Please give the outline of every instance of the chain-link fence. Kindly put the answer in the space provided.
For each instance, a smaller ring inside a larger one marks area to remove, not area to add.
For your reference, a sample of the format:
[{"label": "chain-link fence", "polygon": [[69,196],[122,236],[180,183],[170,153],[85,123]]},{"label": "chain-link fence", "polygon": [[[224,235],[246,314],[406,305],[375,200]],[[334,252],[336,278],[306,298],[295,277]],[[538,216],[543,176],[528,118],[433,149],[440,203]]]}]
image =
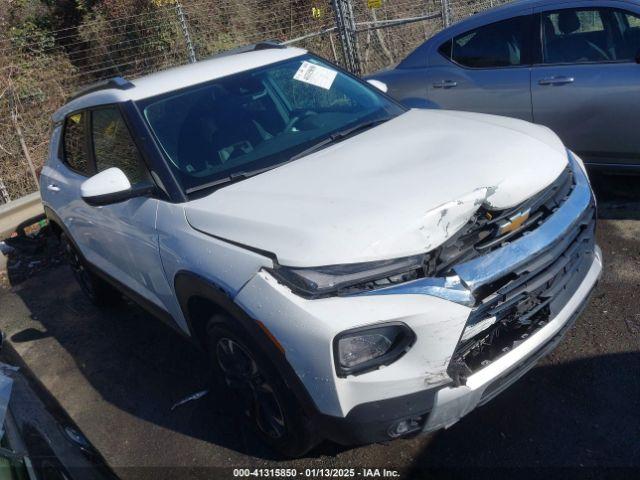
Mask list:
[{"label": "chain-link fence", "polygon": [[[0,30],[0,203],[17,198],[37,189],[36,175],[47,153],[50,116],[77,87],[114,76],[136,77],[166,68],[200,60],[219,51],[263,40],[271,40],[300,46],[331,60],[358,74],[364,74],[392,66],[418,45],[447,25],[506,0],[160,0],[110,0],[106,5],[121,5],[116,9],[99,8],[89,12],[80,11],[81,19],[74,26],[55,30],[28,22]],[[6,26],[0,11],[0,28]]]},{"label": "chain-link fence", "polygon": [[444,2],[447,4],[449,16],[449,22],[454,23],[472,15],[497,6],[507,3],[512,0],[449,0]]}]

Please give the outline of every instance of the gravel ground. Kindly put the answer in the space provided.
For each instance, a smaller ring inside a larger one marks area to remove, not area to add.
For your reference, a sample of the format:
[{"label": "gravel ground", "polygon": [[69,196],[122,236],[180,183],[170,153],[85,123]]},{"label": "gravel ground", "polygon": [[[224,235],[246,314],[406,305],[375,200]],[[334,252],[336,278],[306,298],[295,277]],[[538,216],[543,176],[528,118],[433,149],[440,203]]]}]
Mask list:
[{"label": "gravel ground", "polygon": [[[471,413],[452,428],[434,435],[357,448],[341,448],[325,442],[306,458],[291,462],[280,461],[262,447],[246,428],[215,382],[208,396],[171,411],[171,406],[182,397],[212,386],[205,359],[187,341],[127,302],[98,311],[83,296],[66,266],[49,261],[49,246],[29,255],[29,262],[44,260],[29,270],[10,270],[0,291],[0,323],[10,343],[122,478],[231,477],[231,467],[314,467],[365,467],[399,469],[402,478],[417,477],[426,472],[468,475],[467,467],[489,467],[484,473],[511,472],[518,475],[545,467],[544,475],[591,477],[635,475],[640,467],[640,295],[640,193],[637,187],[638,177],[597,177],[594,181],[600,201],[599,243],[604,251],[605,271],[590,305],[559,347],[521,380],[489,404]],[[9,267],[20,259],[9,257]]]}]

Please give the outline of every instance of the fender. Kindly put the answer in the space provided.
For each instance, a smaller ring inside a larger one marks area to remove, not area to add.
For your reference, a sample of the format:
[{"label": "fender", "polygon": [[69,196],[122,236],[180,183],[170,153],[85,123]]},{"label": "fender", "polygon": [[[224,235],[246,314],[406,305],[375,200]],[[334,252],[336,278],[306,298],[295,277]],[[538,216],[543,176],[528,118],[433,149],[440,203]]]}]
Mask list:
[{"label": "fender", "polygon": [[[312,418],[317,416],[318,410],[313,400],[286,358],[286,354],[277,347],[257,321],[251,317],[240,307],[233,300],[223,289],[212,282],[194,273],[187,271],[180,271],[175,275],[174,286],[176,295],[192,336],[204,349],[204,330],[209,319],[214,313],[223,313],[250,338],[259,346],[262,351],[272,363],[289,389],[293,392],[308,417]],[[206,301],[205,311],[197,311],[194,300]]]},{"label": "fender", "polygon": [[[318,410],[313,400],[284,355],[269,338],[264,330],[219,287],[203,277],[187,271],[181,271],[176,274],[174,282],[175,293],[189,328],[190,338],[198,347],[204,347],[204,324],[213,313],[225,313],[261,348],[263,352],[271,361],[285,383],[295,395],[303,409],[305,414],[310,418],[317,418]],[[81,258],[94,273],[111,284],[153,315],[165,322],[185,336],[185,332],[178,328],[176,323],[168,312],[158,308],[132,291],[115,279],[100,270],[87,261],[62,221],[51,208],[44,206],[45,214],[58,233],[64,232],[78,252]],[[205,300],[216,307],[213,311],[207,310],[201,318],[189,309],[189,302],[194,298]]]}]

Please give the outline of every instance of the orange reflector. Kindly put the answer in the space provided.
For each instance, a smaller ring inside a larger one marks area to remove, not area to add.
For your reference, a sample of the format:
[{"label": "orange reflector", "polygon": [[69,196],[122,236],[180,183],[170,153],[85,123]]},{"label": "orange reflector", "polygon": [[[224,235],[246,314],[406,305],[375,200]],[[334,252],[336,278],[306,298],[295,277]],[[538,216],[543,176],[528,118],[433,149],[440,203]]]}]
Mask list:
[{"label": "orange reflector", "polygon": [[255,321],[258,325],[264,332],[267,336],[278,349],[283,354],[285,354],[285,350],[278,340],[276,338],[261,321],[257,320]]}]

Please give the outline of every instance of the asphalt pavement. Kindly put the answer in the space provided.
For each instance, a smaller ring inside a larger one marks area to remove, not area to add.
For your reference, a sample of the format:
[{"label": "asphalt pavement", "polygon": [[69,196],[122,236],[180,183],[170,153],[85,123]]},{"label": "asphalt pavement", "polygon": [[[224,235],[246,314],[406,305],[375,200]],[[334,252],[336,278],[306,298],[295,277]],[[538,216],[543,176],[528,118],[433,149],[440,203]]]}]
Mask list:
[{"label": "asphalt pavement", "polygon": [[[597,236],[604,253],[605,271],[590,304],[558,348],[523,378],[490,403],[473,412],[449,429],[432,435],[349,449],[324,442],[305,458],[285,462],[263,447],[244,425],[232,402],[211,376],[205,356],[169,328],[126,301],[101,311],[90,304],[77,286],[68,267],[50,259],[50,250],[35,252],[15,269],[18,258],[9,258],[9,271],[0,290],[0,324],[13,348],[94,445],[121,478],[217,478],[233,476],[232,468],[274,467],[325,468],[363,467],[399,470],[402,479],[452,471],[468,478],[470,468],[495,475],[498,470],[522,477],[522,472],[561,472],[568,476],[632,476],[640,472],[640,186],[640,177],[598,177],[594,179],[601,205]],[[208,395],[172,410],[172,406],[184,397],[207,389]]]}]

